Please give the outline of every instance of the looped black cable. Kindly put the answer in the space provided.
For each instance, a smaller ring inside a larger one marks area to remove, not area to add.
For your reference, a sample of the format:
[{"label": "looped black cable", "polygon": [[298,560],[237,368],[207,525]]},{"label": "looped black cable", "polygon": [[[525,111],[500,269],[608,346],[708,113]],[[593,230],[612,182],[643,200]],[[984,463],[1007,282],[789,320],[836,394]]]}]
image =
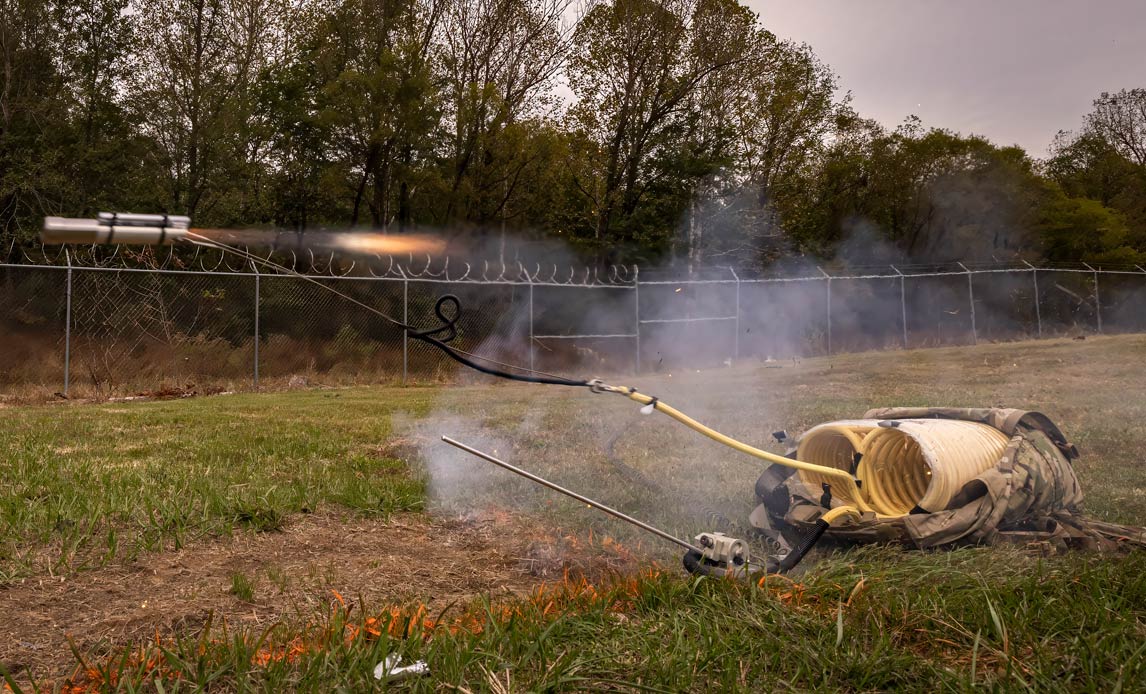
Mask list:
[{"label": "looped black cable", "polygon": [[[486,374],[510,380],[543,384],[590,387],[590,381],[580,381],[558,377],[539,376],[516,374],[482,365],[460,353],[445,343],[458,338],[457,323],[462,313],[460,301],[455,295],[447,294],[439,298],[435,304],[434,311],[441,323],[438,327],[419,331],[408,325],[402,325],[410,337],[417,339],[437,348],[456,361],[470,368]],[[447,315],[445,308],[448,304],[453,306],[452,316]]]},{"label": "looped black cable", "polygon": [[[447,294],[440,297],[435,304],[434,311],[441,323],[438,327],[423,331],[413,331],[410,326],[405,326],[411,337],[420,339],[430,337],[442,343],[447,343],[455,339],[458,335],[456,324],[461,315],[461,308],[460,301],[455,295]],[[452,317],[446,315],[444,308],[448,303],[453,305]],[[443,337],[438,337],[442,332],[447,334]]]},{"label": "looped black cable", "polygon": [[580,381],[556,377],[536,376],[516,374],[482,365],[462,355],[445,343],[427,335],[411,334],[411,336],[435,347],[444,352],[447,356],[464,365],[480,372],[505,379],[531,383],[572,386],[590,387],[590,381]]},{"label": "looped black cable", "polygon": [[[524,367],[498,363],[492,359],[469,353],[445,344],[459,337],[457,324],[462,312],[460,302],[455,295],[444,295],[436,302],[434,310],[440,322],[438,326],[423,330],[392,317],[372,306],[316,280],[284,267],[222,243],[212,241],[191,231],[187,237],[195,244],[218,248],[226,252],[237,254],[254,262],[279,269],[313,283],[336,295],[381,317],[387,322],[403,330],[406,335],[439,349],[452,359],[479,372],[509,380],[534,383],[594,388],[602,385],[596,380],[574,380],[540,372]],[[502,370],[481,364],[474,360],[486,361],[498,366],[537,375],[525,375]],[[447,315],[447,305],[453,305],[453,316]]]}]

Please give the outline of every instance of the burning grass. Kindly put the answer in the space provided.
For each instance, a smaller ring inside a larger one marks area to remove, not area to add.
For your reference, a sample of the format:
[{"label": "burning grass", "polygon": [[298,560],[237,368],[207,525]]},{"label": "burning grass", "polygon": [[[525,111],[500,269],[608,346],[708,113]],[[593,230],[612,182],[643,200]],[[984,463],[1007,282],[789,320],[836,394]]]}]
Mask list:
[{"label": "burning grass", "polygon": [[[185,604],[221,609],[178,622],[141,618],[127,648],[121,642],[77,641],[77,652],[98,675],[81,666],[72,684],[122,690],[211,686],[229,690],[361,690],[374,687],[372,668],[389,653],[428,662],[433,675],[403,684],[412,689],[808,690],[965,689],[981,683],[1005,690],[1131,690],[1146,687],[1146,558],[1058,555],[1004,548],[925,553],[869,548],[830,556],[796,577],[769,579],[761,585],[690,579],[677,570],[675,553],[602,516],[477,461],[442,457],[435,437],[450,434],[683,536],[711,527],[708,510],[741,520],[750,509],[758,467],[618,398],[560,389],[495,385],[445,389],[348,389],[151,402],[6,408],[0,431],[9,453],[0,468],[0,613],[26,603],[29,586],[61,581],[59,623],[67,624],[67,610],[97,599],[94,582],[153,566],[163,577],[163,563],[214,543],[248,560],[212,565],[213,583],[186,578]],[[886,405],[1005,405],[1043,410],[1058,422],[1084,453],[1078,467],[1091,514],[1115,522],[1146,525],[1146,422],[1145,337],[1126,336],[861,355],[641,378],[634,384],[735,436],[761,444],[772,430],[801,428]],[[300,606],[244,622],[238,608],[257,611],[287,600],[299,576],[266,550],[275,537],[294,547],[298,527],[334,516],[331,543]],[[394,513],[425,509],[433,515],[489,519],[492,537],[452,536],[440,526],[409,537],[387,525]],[[456,594],[439,554],[449,551],[453,567],[489,565],[494,547],[502,549],[483,583]],[[560,580],[566,567],[597,569],[577,593]],[[531,593],[539,580],[556,581],[563,597],[538,604]],[[346,573],[381,550],[394,555],[395,564]],[[660,560],[660,574],[626,577],[641,560]],[[617,433],[612,456],[641,475],[623,475],[605,449]],[[626,597],[610,603],[588,598],[616,590]],[[397,594],[369,589],[400,582]]]}]

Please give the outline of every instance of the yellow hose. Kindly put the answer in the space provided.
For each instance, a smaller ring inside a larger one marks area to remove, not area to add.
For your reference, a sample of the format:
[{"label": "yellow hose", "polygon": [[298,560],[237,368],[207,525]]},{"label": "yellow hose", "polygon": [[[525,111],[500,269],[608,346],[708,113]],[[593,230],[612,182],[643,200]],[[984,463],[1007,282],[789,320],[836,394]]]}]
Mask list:
[{"label": "yellow hose", "polygon": [[832,509],[826,512],[821,516],[821,520],[830,525],[839,518],[845,515],[856,520],[861,519],[861,514],[855,507],[849,506],[841,506]]},{"label": "yellow hose", "polygon": [[643,405],[648,405],[707,437],[741,452],[772,463],[796,469],[802,481],[817,491],[823,483],[830,483],[832,494],[842,505],[827,511],[822,518],[828,524],[844,515],[859,517],[860,513],[872,513],[884,517],[900,517],[918,508],[928,512],[943,510],[964,485],[997,463],[1008,443],[1008,437],[993,427],[975,422],[939,419],[910,419],[897,422],[890,426],[880,426],[879,420],[853,420],[828,423],[814,427],[801,438],[795,460],[756,448],[718,432],[653,397],[638,392],[634,389],[593,382],[594,391],[622,394]]},{"label": "yellow hose", "polygon": [[853,476],[845,470],[792,459],[765,451],[736,440],[712,429],[659,400],[639,392],[632,388],[595,384],[595,390],[622,394],[643,405],[654,404],[655,409],[682,423],[705,436],[741,452],[766,461],[810,473],[819,474],[833,483],[833,492],[851,501],[862,511],[872,510],[864,501]]}]

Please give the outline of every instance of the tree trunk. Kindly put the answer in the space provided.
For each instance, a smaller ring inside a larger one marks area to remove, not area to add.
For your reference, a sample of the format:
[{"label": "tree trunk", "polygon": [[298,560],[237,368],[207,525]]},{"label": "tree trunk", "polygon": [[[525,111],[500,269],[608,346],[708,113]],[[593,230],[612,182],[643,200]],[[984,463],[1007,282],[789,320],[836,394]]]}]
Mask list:
[{"label": "tree trunk", "polygon": [[375,161],[377,156],[377,149],[375,145],[370,145],[367,150],[366,159],[363,166],[363,173],[356,191],[351,218],[350,227],[354,228],[358,226],[360,217],[361,204],[363,200],[367,181],[375,165]]},{"label": "tree trunk", "polygon": [[407,177],[412,161],[412,145],[407,144],[402,147],[402,175],[399,183],[397,216],[399,233],[406,231],[410,228],[412,219],[410,193]]}]

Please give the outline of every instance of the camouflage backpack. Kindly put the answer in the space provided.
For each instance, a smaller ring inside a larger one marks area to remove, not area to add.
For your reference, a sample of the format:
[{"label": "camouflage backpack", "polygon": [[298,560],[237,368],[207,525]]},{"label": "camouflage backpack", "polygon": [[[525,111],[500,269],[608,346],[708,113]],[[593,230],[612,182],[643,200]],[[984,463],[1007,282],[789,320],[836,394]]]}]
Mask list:
[{"label": "camouflage backpack", "polygon": [[[1005,542],[1048,543],[1057,548],[1078,547],[1109,549],[1120,543],[1146,546],[1146,531],[1085,518],[1081,513],[1082,492],[1071,462],[1079,457],[1076,447],[1069,443],[1057,426],[1041,413],[1009,409],[979,408],[886,408],[867,411],[863,419],[897,420],[927,418],[955,419],[989,424],[1011,438],[998,463],[962,487],[945,509],[935,512],[921,512],[895,518],[879,518],[868,512],[858,521],[840,522],[827,529],[826,536],[845,541],[863,543],[894,543],[920,548]],[[755,490],[760,503],[750,516],[751,524],[784,545],[813,528],[825,509],[821,494],[803,483],[793,469],[772,465],[759,479]],[[839,501],[827,500],[832,507]]]}]

